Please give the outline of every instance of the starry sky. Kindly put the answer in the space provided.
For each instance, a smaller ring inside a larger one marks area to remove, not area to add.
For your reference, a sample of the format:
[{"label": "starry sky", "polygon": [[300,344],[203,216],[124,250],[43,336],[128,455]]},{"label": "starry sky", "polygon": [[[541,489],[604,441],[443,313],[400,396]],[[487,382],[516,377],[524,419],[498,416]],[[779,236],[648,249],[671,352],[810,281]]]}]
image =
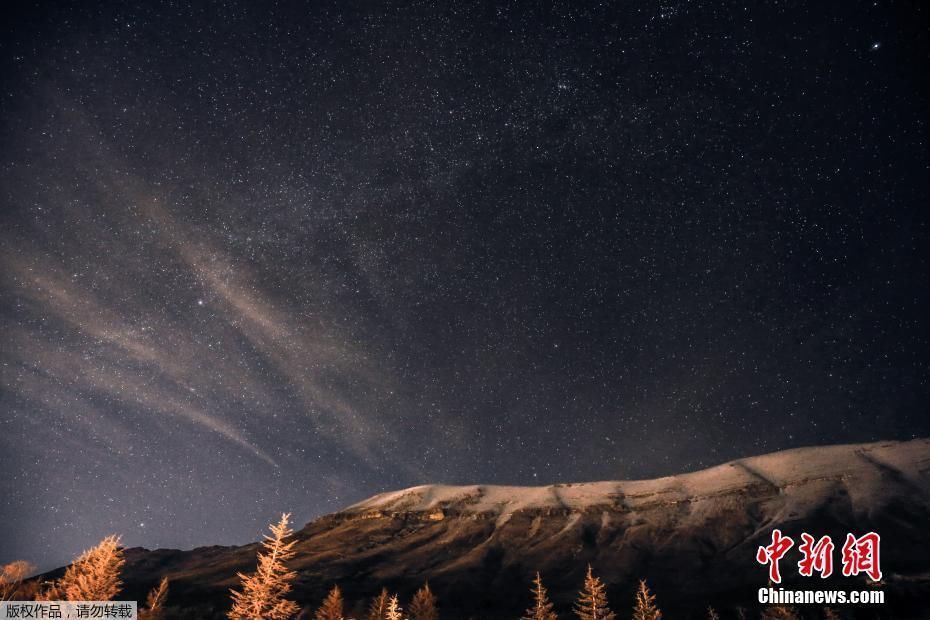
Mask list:
[{"label": "starry sky", "polygon": [[916,2],[756,3],[661,1],[484,4],[466,0],[454,3],[224,2],[17,3],[3,8],[0,62],[0,561],[23,558],[49,569],[113,531],[129,545],[180,547],[251,542],[280,511],[292,511],[297,524],[379,492],[429,482],[528,484],[661,476],[787,447],[930,435],[930,330],[928,8]]}]

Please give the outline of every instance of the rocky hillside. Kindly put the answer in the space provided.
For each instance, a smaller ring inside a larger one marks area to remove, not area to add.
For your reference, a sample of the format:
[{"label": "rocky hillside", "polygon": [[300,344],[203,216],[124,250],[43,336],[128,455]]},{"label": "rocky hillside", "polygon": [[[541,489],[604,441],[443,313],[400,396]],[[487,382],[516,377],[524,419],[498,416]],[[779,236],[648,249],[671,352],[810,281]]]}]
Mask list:
[{"label": "rocky hillside", "polygon": [[[773,527],[797,538],[802,531],[843,540],[847,531],[862,533],[873,529],[882,535],[882,558],[888,602],[881,617],[921,617],[930,597],[930,478],[930,439],[808,448],[743,459],[698,472],[645,481],[615,481],[531,487],[428,485],[382,494],[312,522],[298,532],[295,599],[308,608],[318,604],[331,584],[339,583],[349,601],[367,599],[384,585],[407,596],[427,578],[440,597],[444,618],[515,618],[526,605],[531,574],[540,570],[558,606],[567,613],[588,562],[608,584],[614,610],[626,617],[636,578],[647,577],[668,617],[701,617],[709,602],[729,613],[737,604],[755,610],[755,589],[766,584],[766,570],[754,561],[757,546],[768,542]],[[235,572],[253,570],[256,544],[239,547],[207,547],[188,551],[127,549],[126,594],[140,596],[165,573],[172,579],[171,603],[178,606],[177,617],[219,617],[228,607],[227,590],[235,584]],[[794,555],[781,563],[788,585],[810,588],[827,587],[818,579],[797,578]],[[866,581],[839,577],[835,587],[859,589]]]}]

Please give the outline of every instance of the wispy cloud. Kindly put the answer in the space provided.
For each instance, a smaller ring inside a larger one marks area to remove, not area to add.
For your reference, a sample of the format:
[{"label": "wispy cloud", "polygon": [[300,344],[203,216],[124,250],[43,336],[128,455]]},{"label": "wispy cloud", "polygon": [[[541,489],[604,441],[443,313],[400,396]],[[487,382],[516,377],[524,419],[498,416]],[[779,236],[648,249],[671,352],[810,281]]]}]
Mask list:
[{"label": "wispy cloud", "polygon": [[[41,357],[43,374],[32,381],[4,386],[33,401],[42,393],[42,377],[73,387],[72,400],[82,389],[107,395],[111,402],[132,405],[162,416],[175,416],[214,432],[266,462],[276,464],[255,434],[268,434],[265,425],[283,409],[299,408],[304,421],[289,415],[280,424],[300,427],[367,461],[378,459],[378,446],[395,440],[387,424],[359,405],[354,390],[364,393],[385,389],[389,381],[358,346],[334,328],[334,318],[299,313],[262,289],[260,273],[224,249],[219,241],[196,234],[137,179],[113,174],[117,166],[101,161],[96,168],[111,170],[94,179],[108,198],[95,213],[71,214],[74,247],[83,252],[105,243],[109,251],[96,262],[93,275],[69,267],[66,258],[35,251],[28,243],[9,242],[2,256],[5,288],[18,300],[19,318],[4,355],[7,363],[26,369]],[[209,325],[178,310],[171,293],[180,287],[187,298],[193,288],[200,291],[202,307],[187,308],[189,315],[209,313]],[[128,230],[146,231],[149,241],[134,248]],[[140,263],[148,266],[145,274],[133,269]]]}]

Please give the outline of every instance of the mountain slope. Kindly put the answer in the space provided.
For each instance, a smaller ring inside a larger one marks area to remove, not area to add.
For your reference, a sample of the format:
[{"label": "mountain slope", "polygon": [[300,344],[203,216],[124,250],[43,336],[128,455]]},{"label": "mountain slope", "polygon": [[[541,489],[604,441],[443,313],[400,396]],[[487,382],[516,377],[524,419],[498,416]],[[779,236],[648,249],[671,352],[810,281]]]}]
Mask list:
[{"label": "mountain slope", "polygon": [[[802,531],[843,540],[847,530],[861,534],[873,529],[882,535],[882,563],[890,605],[897,617],[920,617],[922,600],[930,600],[930,562],[921,551],[930,547],[930,439],[808,448],[743,459],[698,472],[645,481],[600,482],[532,487],[427,485],[376,496],[312,522],[297,533],[295,599],[307,606],[317,605],[332,583],[339,583],[350,601],[370,596],[384,585],[407,596],[427,578],[440,597],[445,618],[514,618],[527,603],[531,575],[539,569],[557,604],[566,612],[588,562],[608,585],[615,610],[627,612],[635,579],[648,578],[662,605],[682,618],[687,609],[704,609],[709,602],[724,608],[740,603],[752,608],[756,589],[766,584],[766,570],[754,561],[756,546],[767,543],[773,527],[797,538]],[[171,604],[186,607],[188,617],[219,617],[227,607],[227,590],[236,584],[235,573],[254,569],[255,544],[241,547],[209,547],[188,551],[127,549],[126,593],[138,596],[165,573],[172,579]],[[782,572],[800,588],[827,587],[817,580],[796,577],[796,555],[782,561]],[[843,589],[862,586],[865,581],[840,577],[835,583]]]}]

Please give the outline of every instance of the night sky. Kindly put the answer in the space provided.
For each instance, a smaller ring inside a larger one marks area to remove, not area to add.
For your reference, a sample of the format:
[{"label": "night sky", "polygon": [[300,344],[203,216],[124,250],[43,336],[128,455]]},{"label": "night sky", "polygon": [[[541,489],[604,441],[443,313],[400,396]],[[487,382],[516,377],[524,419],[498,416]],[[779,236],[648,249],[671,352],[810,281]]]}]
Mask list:
[{"label": "night sky", "polygon": [[4,7],[0,48],[0,562],[23,558],[48,569],[112,532],[129,545],[180,547],[248,542],[285,509],[302,523],[378,492],[429,482],[531,484],[668,475],[787,447],[930,436],[930,195],[928,7],[916,2],[748,3],[671,1],[586,4],[413,3],[404,7],[334,3],[22,3]]}]

